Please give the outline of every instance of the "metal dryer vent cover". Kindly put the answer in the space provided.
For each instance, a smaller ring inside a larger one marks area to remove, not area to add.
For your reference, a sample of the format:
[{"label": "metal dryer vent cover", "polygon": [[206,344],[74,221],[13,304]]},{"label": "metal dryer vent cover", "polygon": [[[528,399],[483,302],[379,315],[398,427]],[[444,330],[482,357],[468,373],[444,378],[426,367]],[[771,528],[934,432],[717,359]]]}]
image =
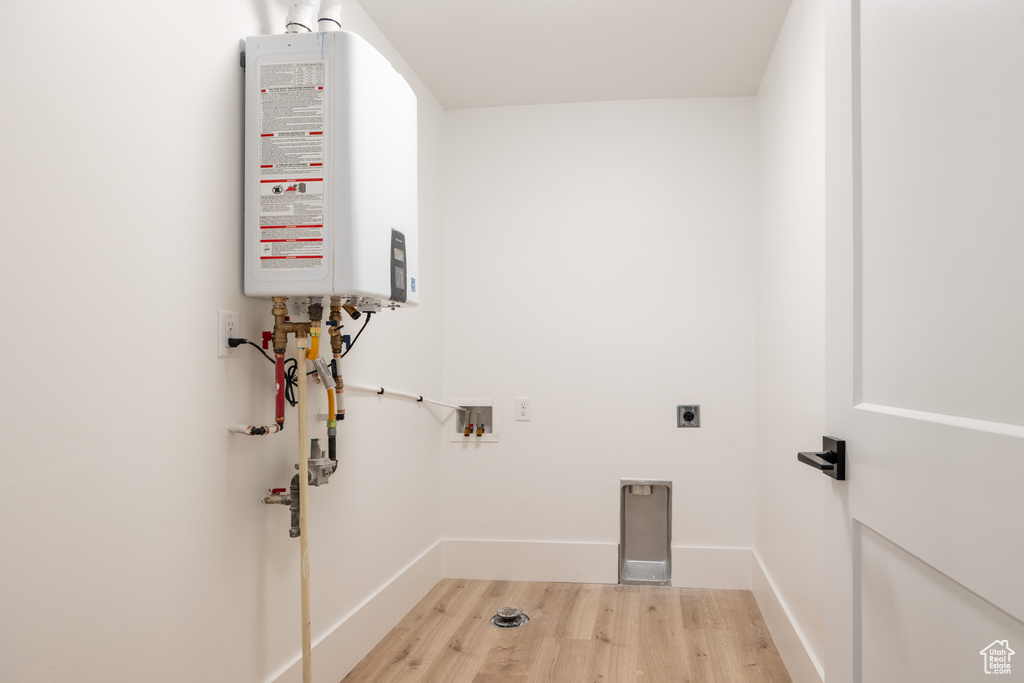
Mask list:
[{"label": "metal dryer vent cover", "polygon": [[513,628],[521,626],[529,622],[529,618],[519,607],[503,607],[492,617],[491,622],[493,625],[501,628]]}]

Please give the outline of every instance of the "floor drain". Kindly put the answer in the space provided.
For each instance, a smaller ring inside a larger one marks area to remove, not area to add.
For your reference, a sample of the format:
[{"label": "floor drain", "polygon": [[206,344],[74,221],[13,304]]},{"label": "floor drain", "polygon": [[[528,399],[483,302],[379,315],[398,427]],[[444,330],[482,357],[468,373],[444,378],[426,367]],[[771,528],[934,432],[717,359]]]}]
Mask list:
[{"label": "floor drain", "polygon": [[491,622],[493,625],[501,628],[513,628],[521,626],[529,622],[529,618],[519,607],[503,607],[492,617]]}]

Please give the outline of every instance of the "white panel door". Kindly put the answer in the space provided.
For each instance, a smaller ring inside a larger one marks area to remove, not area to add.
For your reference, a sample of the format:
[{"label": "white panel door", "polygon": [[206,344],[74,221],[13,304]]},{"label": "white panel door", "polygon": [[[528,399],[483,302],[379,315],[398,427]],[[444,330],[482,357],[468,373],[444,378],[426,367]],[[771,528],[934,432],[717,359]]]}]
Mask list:
[{"label": "white panel door", "polygon": [[[846,431],[849,482],[835,485],[831,522],[842,547],[831,550],[829,563],[843,599],[830,604],[830,655],[826,657],[826,680],[872,683],[1016,680],[1024,681],[1024,261],[1024,3],[1020,0],[844,0],[842,12],[833,7],[829,35],[848,50],[848,112],[830,120],[829,261],[831,319],[849,318],[847,339],[832,333],[829,372],[832,388],[847,398],[829,403],[829,423]],[[829,116],[845,97],[831,85]],[[836,166],[835,153],[849,165],[845,171]],[[831,45],[833,66],[844,61]],[[847,38],[835,23],[845,16]],[[851,196],[844,208],[843,177]]]}]

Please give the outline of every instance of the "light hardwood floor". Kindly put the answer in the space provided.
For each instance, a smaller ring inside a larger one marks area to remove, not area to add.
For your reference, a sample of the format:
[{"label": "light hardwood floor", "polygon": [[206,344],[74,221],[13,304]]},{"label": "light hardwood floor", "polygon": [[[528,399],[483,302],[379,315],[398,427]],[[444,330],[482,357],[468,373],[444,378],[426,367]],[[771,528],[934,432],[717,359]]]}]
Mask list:
[{"label": "light hardwood floor", "polygon": [[[562,683],[700,683],[791,682],[750,592],[588,584],[456,580],[444,579],[344,678],[345,683],[371,682],[444,683],[521,683],[547,681]],[[530,618],[529,624],[513,629],[496,628],[489,620],[503,606],[519,606]]]}]

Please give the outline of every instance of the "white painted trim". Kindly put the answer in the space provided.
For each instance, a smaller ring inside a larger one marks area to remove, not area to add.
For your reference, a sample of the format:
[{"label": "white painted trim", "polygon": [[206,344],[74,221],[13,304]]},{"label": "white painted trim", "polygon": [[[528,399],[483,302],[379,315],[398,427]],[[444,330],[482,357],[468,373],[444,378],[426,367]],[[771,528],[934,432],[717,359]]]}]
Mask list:
[{"label": "white painted trim", "polygon": [[[447,539],[443,542],[444,576],[448,578],[617,584],[618,580],[618,545],[614,543],[464,539]],[[707,588],[750,589],[752,556],[750,548],[672,547],[672,586]]]},{"label": "white painted trim", "polygon": [[824,669],[811,650],[805,637],[766,569],[758,553],[754,550],[752,568],[752,592],[775,644],[786,666],[793,683],[824,683]]},{"label": "white painted trim", "polygon": [[1024,438],[1024,426],[1019,425],[930,412],[862,402],[855,405],[853,409],[901,418],[926,422],[969,430],[985,432],[1019,438]]},{"label": "white painted trim", "polygon": [[[438,541],[411,562],[343,617],[313,644],[312,658],[316,680],[342,680],[373,648],[442,578],[442,541]],[[268,679],[268,683],[300,683],[302,679],[301,652],[289,664]]]},{"label": "white painted trim", "polygon": [[613,543],[463,539],[445,539],[443,543],[443,570],[445,578],[590,583],[617,583],[618,545]]}]

